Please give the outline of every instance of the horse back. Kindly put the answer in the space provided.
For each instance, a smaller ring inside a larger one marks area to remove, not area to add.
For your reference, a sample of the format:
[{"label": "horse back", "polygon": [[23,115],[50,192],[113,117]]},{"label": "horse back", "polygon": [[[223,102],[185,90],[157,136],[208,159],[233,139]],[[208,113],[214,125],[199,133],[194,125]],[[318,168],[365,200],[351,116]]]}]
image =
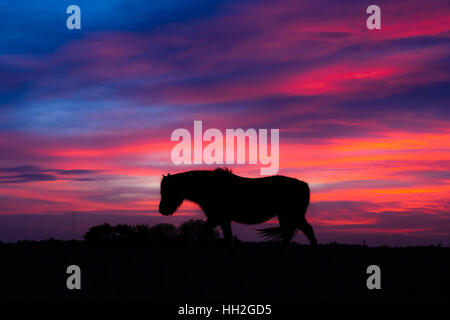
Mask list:
[{"label": "horse back", "polygon": [[229,211],[234,221],[248,223],[261,223],[282,212],[289,212],[293,213],[300,212],[304,212],[309,203],[310,192],[308,185],[304,182],[297,179],[284,176],[269,176],[271,177],[251,178],[244,178],[238,179],[228,188],[229,192],[227,197],[227,201],[224,207],[229,208]]},{"label": "horse back", "polygon": [[283,176],[273,176],[257,178],[246,178],[237,176],[237,178],[223,185],[225,189],[221,194],[227,194],[230,200],[235,199],[239,202],[246,203],[253,203],[258,202],[266,206],[278,206],[282,203],[287,203],[290,205],[295,202],[309,203],[310,191],[308,184],[303,181],[294,178]]}]

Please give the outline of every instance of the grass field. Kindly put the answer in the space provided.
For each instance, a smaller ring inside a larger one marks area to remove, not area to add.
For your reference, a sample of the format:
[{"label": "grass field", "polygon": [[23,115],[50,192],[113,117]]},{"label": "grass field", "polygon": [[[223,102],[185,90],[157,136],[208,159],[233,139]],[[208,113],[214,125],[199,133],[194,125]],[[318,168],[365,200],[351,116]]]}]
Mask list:
[{"label": "grass field", "polygon": [[[39,242],[23,242],[0,245],[0,266],[1,298],[109,299],[196,300],[217,301],[227,299],[240,300],[355,299],[450,299],[450,248],[426,247],[393,248],[385,247],[374,248],[333,244],[320,246],[320,254],[313,253],[308,246],[293,244],[287,252],[282,252],[277,243],[238,243],[231,252],[216,244],[204,245],[197,243],[180,243],[157,246],[103,245],[94,245],[81,241],[43,241]],[[66,287],[66,267],[73,264],[80,266],[82,289],[69,291]],[[381,290],[368,290],[366,286],[366,268],[373,263],[381,268]]]}]

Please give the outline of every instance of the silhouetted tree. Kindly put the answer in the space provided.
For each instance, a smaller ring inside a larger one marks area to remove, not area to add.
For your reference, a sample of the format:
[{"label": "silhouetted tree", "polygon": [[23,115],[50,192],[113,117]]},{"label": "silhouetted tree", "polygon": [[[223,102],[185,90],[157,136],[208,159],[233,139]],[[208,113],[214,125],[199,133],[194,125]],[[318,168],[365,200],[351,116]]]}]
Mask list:
[{"label": "silhouetted tree", "polygon": [[115,235],[114,228],[112,227],[107,223],[100,225],[91,227],[88,231],[84,236],[84,239],[89,242],[102,242],[104,241],[113,239]]},{"label": "silhouetted tree", "polygon": [[141,225],[135,225],[133,229],[133,233],[131,235],[130,240],[134,243],[141,245],[149,245],[152,239],[151,228],[148,224],[143,224]]},{"label": "silhouetted tree", "polygon": [[97,226],[91,227],[84,236],[85,241],[92,243],[106,243],[118,245],[131,245],[135,246],[148,245],[162,245],[179,240],[184,241],[193,241],[202,240],[205,238],[213,240],[219,238],[219,234],[216,229],[204,229],[204,221],[200,220],[189,220],[181,225],[177,228],[171,224],[158,224],[151,227],[146,224],[132,226],[123,224],[119,224],[113,227],[107,223]]},{"label": "silhouetted tree", "polygon": [[94,243],[106,243],[104,242],[120,244],[145,245],[166,243],[175,239],[176,235],[176,227],[170,224],[159,224],[152,227],[146,224],[138,225],[131,225],[119,224],[113,227],[107,224],[91,227],[84,236],[84,238],[87,242]]},{"label": "silhouetted tree", "polygon": [[115,240],[124,240],[129,241],[133,240],[134,237],[135,239],[136,227],[123,224],[119,224],[112,228],[113,230],[113,236]]},{"label": "silhouetted tree", "polygon": [[161,238],[174,238],[176,235],[176,228],[174,225],[165,223],[161,223],[151,227],[149,231],[152,237]]},{"label": "silhouetted tree", "polygon": [[186,222],[185,222],[178,227],[177,232],[179,236],[182,240],[194,241],[201,240],[205,237],[209,239],[218,239],[219,235],[218,231],[214,229],[204,229],[204,221],[200,220],[194,220],[192,219]]}]

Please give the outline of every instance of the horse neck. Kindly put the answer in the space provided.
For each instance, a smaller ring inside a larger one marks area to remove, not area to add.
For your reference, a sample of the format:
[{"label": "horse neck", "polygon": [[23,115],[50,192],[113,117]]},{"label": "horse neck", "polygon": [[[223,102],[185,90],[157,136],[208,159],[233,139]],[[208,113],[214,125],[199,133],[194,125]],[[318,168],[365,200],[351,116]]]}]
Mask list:
[{"label": "horse neck", "polygon": [[186,199],[198,203],[201,201],[202,197],[205,193],[205,188],[210,187],[208,181],[210,177],[206,174],[205,174],[200,171],[195,172],[187,172],[179,174],[177,184],[180,191],[184,199]]}]

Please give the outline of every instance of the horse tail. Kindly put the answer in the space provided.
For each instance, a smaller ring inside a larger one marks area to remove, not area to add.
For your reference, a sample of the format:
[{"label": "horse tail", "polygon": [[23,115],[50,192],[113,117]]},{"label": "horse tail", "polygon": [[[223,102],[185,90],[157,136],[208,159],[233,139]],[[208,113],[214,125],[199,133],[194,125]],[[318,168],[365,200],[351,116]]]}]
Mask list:
[{"label": "horse tail", "polygon": [[257,229],[256,230],[261,236],[265,238],[266,241],[281,241],[282,239],[281,227],[271,227],[271,228]]}]

